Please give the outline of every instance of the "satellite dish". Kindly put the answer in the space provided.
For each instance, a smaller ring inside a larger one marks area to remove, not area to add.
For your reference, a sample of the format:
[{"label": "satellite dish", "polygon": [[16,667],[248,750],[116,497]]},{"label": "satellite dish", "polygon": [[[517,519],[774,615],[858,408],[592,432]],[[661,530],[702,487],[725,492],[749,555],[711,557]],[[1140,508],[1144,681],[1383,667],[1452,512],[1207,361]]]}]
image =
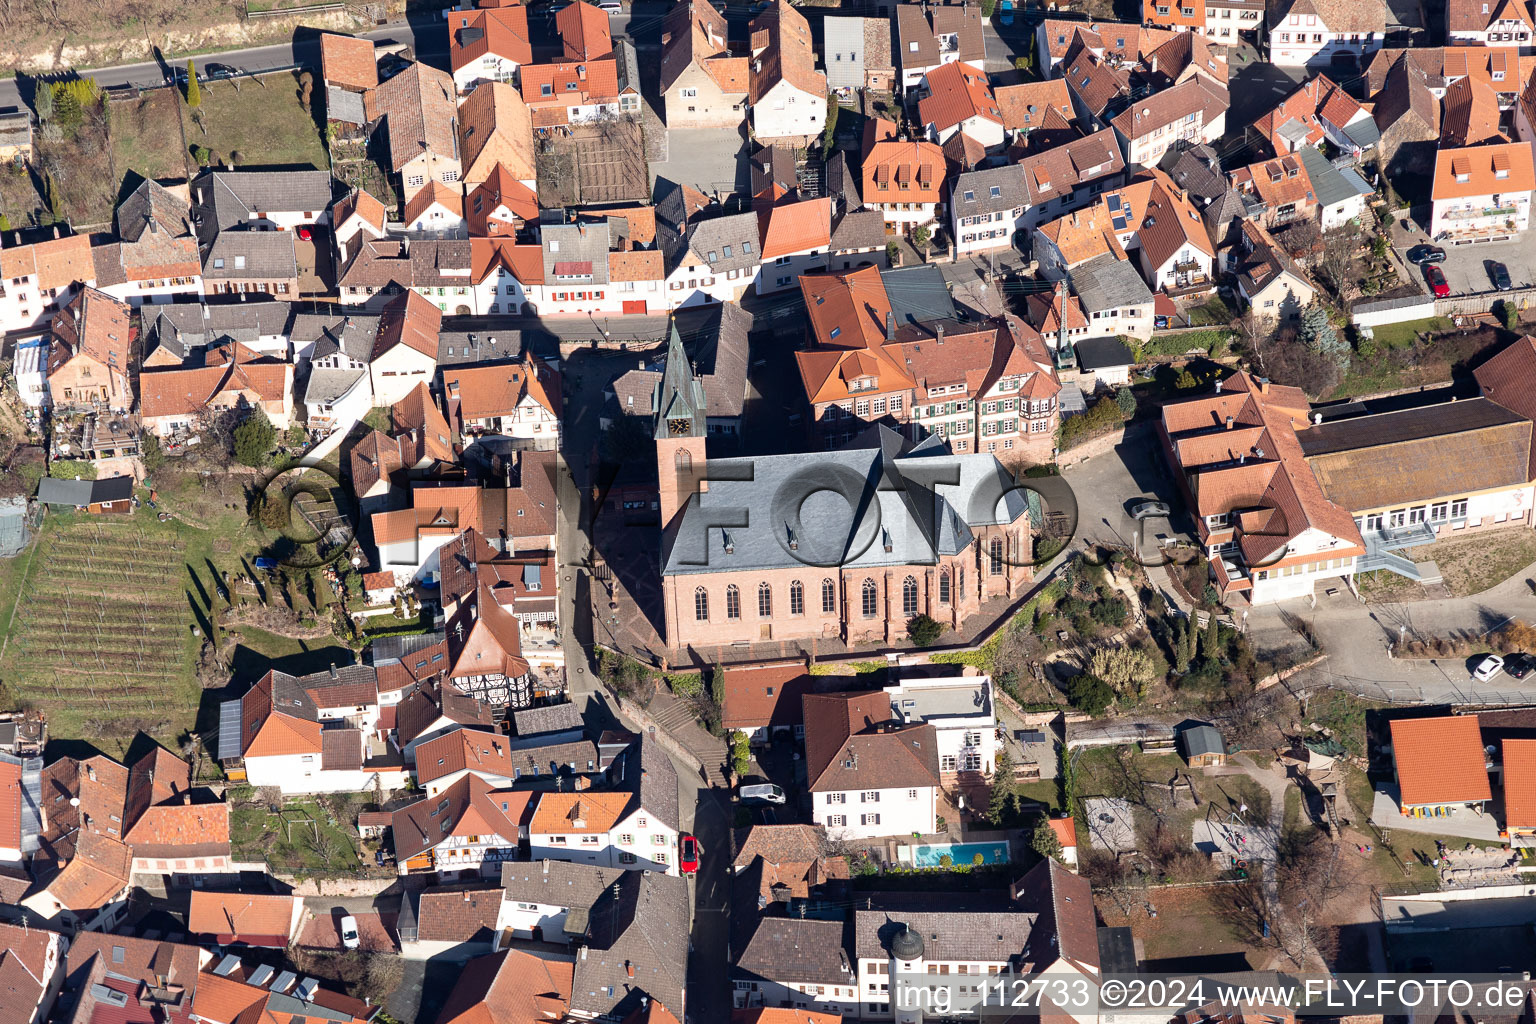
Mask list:
[{"label": "satellite dish", "polygon": [[80,801],[78,797],[72,797],[69,802],[71,807],[80,807]]},{"label": "satellite dish", "polygon": [[359,555],[354,555],[351,560],[351,565],[354,567],[358,567],[362,564],[362,560]]}]

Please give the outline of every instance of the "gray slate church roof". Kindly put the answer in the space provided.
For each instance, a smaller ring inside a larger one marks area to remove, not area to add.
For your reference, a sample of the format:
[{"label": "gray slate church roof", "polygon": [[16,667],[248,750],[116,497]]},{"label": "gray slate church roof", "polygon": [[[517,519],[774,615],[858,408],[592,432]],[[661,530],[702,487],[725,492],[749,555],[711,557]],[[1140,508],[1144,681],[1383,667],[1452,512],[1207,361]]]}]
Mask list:
[{"label": "gray slate church roof", "polygon": [[802,455],[761,456],[749,459],[710,459],[707,469],[709,487],[691,497],[668,540],[663,560],[665,575],[816,566],[869,566],[931,564],[940,556],[959,553],[973,540],[973,527],[1011,523],[1027,514],[1027,497],[992,454],[952,455],[938,443],[907,450],[900,436],[886,428],[871,428],[842,449],[808,458]]}]

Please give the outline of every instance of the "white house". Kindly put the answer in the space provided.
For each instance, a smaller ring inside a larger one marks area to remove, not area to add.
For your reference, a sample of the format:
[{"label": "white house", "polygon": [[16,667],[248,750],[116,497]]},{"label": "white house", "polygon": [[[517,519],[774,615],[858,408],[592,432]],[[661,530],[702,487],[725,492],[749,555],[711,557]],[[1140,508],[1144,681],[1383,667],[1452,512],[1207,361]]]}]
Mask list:
[{"label": "white house", "polygon": [[926,724],[932,726],[935,731],[941,773],[974,772],[990,774],[994,763],[996,722],[992,679],[967,667],[958,675],[947,666],[911,664],[896,669],[898,683],[883,688],[889,697],[893,719],[903,725]]},{"label": "white house", "polygon": [[1517,238],[1529,228],[1532,192],[1536,185],[1531,146],[1523,142],[1486,145],[1455,149],[1440,149],[1437,153],[1432,189],[1431,239],[1453,245],[1466,245],[1479,241]]},{"label": "white house", "polygon": [[760,141],[782,138],[807,140],[822,133],[826,121],[828,88],[825,75],[815,70],[816,60],[808,21],[786,0],[771,0],[770,5],[753,19],[750,26],[750,37],[753,42],[747,97],[755,138]]},{"label": "white house", "polygon": [[391,407],[412,391],[418,383],[430,382],[435,372],[442,311],[414,291],[406,291],[392,298],[384,306],[369,367],[374,405]]},{"label": "white house", "polygon": [[825,828],[832,841],[872,839],[890,835],[928,834],[935,830],[940,769],[936,731],[931,725],[904,725],[893,720],[889,696],[883,692],[810,694],[803,696],[808,787],[812,798],[812,822]]},{"label": "white house", "polygon": [[1006,133],[1001,112],[984,71],[970,63],[956,62],[944,64],[924,75],[919,90],[917,121],[932,141],[943,144],[956,134],[962,134],[990,152],[997,150],[1005,143]]},{"label": "white house", "polygon": [[828,268],[831,239],[831,199],[824,197],[780,204],[771,208],[763,219],[765,226],[761,248],[761,260],[756,289],[759,294],[767,294],[794,287],[801,275]]},{"label": "white house", "polygon": [[1304,146],[1298,153],[1317,200],[1322,231],[1329,231],[1343,226],[1352,221],[1360,221],[1365,216],[1367,199],[1374,195],[1374,190],[1353,167],[1337,168],[1319,150]]},{"label": "white house", "polygon": [[618,791],[542,792],[529,825],[529,852],[532,860],[551,859],[630,870],[653,871],[675,876],[679,874],[678,778],[670,760],[649,735],[644,735],[616,758],[609,771],[626,788]]},{"label": "white house", "polygon": [[415,194],[406,205],[404,213],[404,230],[411,237],[446,239],[459,239],[468,237],[467,223],[464,214],[462,193],[457,189],[433,180]]},{"label": "white house", "polygon": [[1229,105],[1229,97],[1226,89],[1203,75],[1196,75],[1161,91],[1135,101],[1109,121],[1121,145],[1127,170],[1156,166],[1168,150],[1180,142],[1193,145],[1218,141],[1225,132],[1225,115]]},{"label": "white house", "polygon": [[691,219],[683,231],[663,241],[666,270],[665,286],[667,308],[672,309],[712,302],[737,302],[757,278],[760,265],[759,217],[752,211],[704,219]]},{"label": "white house", "polygon": [[785,1007],[833,1016],[839,1021],[859,1020],[861,1006],[857,978],[842,941],[843,921],[789,916],[762,916],[731,970],[733,1006],[737,1009],[760,1007]]},{"label": "white house", "polygon": [[422,871],[436,871],[441,878],[459,877],[463,878],[498,877],[502,864],[516,859],[520,842],[527,840],[527,820],[535,794],[498,787],[475,774],[461,777],[451,785],[392,812],[391,829],[399,874],[404,875]]},{"label": "white house", "polygon": [[448,420],[462,438],[480,431],[533,441],[536,447],[553,448],[557,446],[560,431],[561,385],[558,371],[532,354],[518,363],[483,366],[454,366],[442,370],[443,388],[448,410]]},{"label": "white house", "polygon": [[1384,45],[1386,32],[1386,5],[1384,0],[1365,0],[1344,4],[1324,4],[1314,0],[1283,2],[1270,10],[1267,21],[1270,63],[1284,67],[1329,66],[1337,60],[1354,61],[1363,66],[1367,58]]},{"label": "white house", "polygon": [[0,328],[6,331],[19,330],[46,324],[53,313],[62,308],[81,288],[95,286],[96,280],[90,238],[86,235],[71,235],[24,245],[0,248]]},{"label": "white house", "polygon": [[1528,6],[1521,0],[1449,0],[1445,6],[1447,44],[1475,46],[1515,46],[1521,48],[1521,53],[1529,53],[1536,30]]},{"label": "white house", "polygon": [[1022,169],[1016,163],[962,174],[954,181],[950,204],[951,232],[958,255],[1011,248],[1028,202]]}]

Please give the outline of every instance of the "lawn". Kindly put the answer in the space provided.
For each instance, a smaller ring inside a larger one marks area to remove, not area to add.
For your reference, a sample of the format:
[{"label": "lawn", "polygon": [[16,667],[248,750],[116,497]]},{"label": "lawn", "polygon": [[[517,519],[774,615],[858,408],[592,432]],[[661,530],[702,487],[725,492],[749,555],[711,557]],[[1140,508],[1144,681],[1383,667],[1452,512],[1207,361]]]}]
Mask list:
[{"label": "lawn", "polygon": [[[1454,596],[1471,596],[1482,592],[1520,573],[1536,561],[1536,536],[1527,530],[1513,529],[1499,533],[1497,543],[1491,543],[1484,534],[1448,538],[1407,552],[1407,556],[1417,563],[1433,560],[1438,566],[1446,587]],[[1359,583],[1362,594],[1372,601],[1395,601],[1421,599],[1426,595],[1421,584],[1382,570],[1360,576]]]},{"label": "lawn", "polygon": [[187,174],[186,153],[179,117],[179,98],[176,90],[167,88],[145,91],[137,100],[115,101],[109,104],[113,151],[117,172],[121,177],[131,171],[143,177],[156,180],[185,178]]},{"label": "lawn", "polygon": [[231,844],[235,859],[243,861],[264,861],[275,870],[299,873],[356,869],[360,859],[359,846],[353,825],[358,811],[372,800],[372,794],[337,794],[322,798],[301,798],[284,801],[276,813],[247,786],[231,790]]},{"label": "lawn", "polygon": [[289,71],[264,76],[201,84],[198,119],[185,104],[181,104],[184,129],[188,147],[203,146],[211,152],[210,162],[233,162],[240,167],[279,167],[328,169],[329,157],[312,111],[300,103],[298,75]]},{"label": "lawn", "polygon": [[1448,317],[1433,317],[1427,319],[1379,326],[1372,328],[1373,338],[1380,347],[1391,349],[1404,347],[1412,344],[1420,334],[1432,334],[1451,329],[1453,325]]}]

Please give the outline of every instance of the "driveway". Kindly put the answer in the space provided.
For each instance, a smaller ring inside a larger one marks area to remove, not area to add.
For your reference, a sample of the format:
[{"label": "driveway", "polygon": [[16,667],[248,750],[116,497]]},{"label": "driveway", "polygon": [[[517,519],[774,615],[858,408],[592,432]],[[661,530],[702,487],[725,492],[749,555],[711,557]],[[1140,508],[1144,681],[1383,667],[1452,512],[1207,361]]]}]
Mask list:
[{"label": "driveway", "polygon": [[1075,495],[1078,511],[1076,536],[1081,544],[1107,544],[1126,547],[1134,546],[1138,538],[1138,523],[1129,515],[1129,509],[1140,500],[1153,497],[1168,503],[1173,510],[1173,520],[1152,520],[1145,524],[1144,550],[1149,550],[1157,534],[1173,535],[1173,531],[1188,532],[1178,491],[1163,462],[1152,421],[1140,421],[1129,426],[1122,441],[1112,451],[1097,455],[1064,470],[1062,476]]},{"label": "driveway", "polygon": [[[1443,244],[1447,257],[1441,268],[1444,272],[1453,295],[1488,293],[1494,291],[1487,264],[1493,261],[1505,263],[1514,288],[1528,287],[1536,283],[1536,252],[1526,241],[1475,244],[1459,246]],[[1490,305],[1496,296],[1490,295]],[[1422,270],[1417,274],[1422,281]]]}]

